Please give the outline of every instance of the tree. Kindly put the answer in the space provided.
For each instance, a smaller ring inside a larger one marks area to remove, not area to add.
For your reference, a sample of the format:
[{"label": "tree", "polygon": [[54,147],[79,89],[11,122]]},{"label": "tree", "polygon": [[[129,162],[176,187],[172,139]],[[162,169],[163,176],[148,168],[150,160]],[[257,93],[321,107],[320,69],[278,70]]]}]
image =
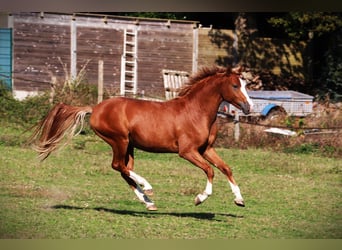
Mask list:
[{"label": "tree", "polygon": [[267,20],[274,27],[285,33],[287,37],[293,40],[303,40],[307,41],[308,47],[308,52],[306,60],[308,63],[308,73],[307,84],[311,84],[316,91],[316,94],[322,97],[328,97],[336,101],[340,101],[342,97],[342,49],[341,45],[342,39],[342,13],[309,12],[290,12],[280,16],[272,17]]}]

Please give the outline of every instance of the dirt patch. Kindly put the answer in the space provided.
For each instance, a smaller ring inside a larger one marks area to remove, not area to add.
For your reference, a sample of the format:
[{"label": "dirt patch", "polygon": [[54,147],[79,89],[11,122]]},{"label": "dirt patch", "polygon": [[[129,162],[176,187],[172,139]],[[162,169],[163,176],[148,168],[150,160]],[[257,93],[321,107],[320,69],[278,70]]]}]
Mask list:
[{"label": "dirt patch", "polygon": [[38,187],[40,186],[26,185],[21,185],[17,184],[10,187],[8,189],[12,195],[16,197],[33,198],[46,198],[51,199],[57,201],[63,201],[69,198],[70,196],[71,195],[64,191],[57,188],[49,188],[49,189]]}]

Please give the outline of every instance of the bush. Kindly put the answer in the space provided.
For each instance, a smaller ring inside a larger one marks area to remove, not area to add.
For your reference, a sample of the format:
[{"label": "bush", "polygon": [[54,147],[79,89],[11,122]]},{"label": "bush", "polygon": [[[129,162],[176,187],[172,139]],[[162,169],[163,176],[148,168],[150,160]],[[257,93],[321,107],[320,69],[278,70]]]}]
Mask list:
[{"label": "bush", "polygon": [[21,101],[14,98],[10,90],[5,85],[0,83],[0,118],[2,123],[10,123],[18,125],[16,126],[28,127],[34,125],[46,115],[52,106],[60,102],[63,102],[69,105],[82,106],[97,104],[97,87],[91,84],[79,83],[75,89],[73,85],[56,84],[54,97],[51,104],[51,94],[49,90],[36,96],[31,96]]},{"label": "bush", "polygon": [[10,91],[2,84],[0,84],[0,117],[2,122],[13,123],[17,125],[24,126],[31,125],[37,123],[43,117],[50,107],[47,94],[45,94],[38,96],[26,98],[25,100],[21,101],[16,100],[12,95],[11,91]]},{"label": "bush", "polygon": [[55,94],[53,100],[53,104],[56,104],[62,102],[69,105],[80,106],[95,105],[97,102],[97,86],[90,84],[84,83],[82,83],[77,85],[77,87],[72,86],[74,85],[56,84],[55,89]]}]

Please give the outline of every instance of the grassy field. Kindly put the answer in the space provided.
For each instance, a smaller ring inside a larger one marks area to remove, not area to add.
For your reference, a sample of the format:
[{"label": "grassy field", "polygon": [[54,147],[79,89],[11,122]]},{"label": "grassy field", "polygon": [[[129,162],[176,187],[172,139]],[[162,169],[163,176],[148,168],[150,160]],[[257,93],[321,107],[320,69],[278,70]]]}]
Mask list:
[{"label": "grassy field", "polygon": [[71,239],[81,238],[148,239],[265,239],[342,238],[342,196],[341,159],[319,157],[309,154],[287,154],[255,149],[240,150],[236,149],[218,149],[219,153],[231,167],[245,199],[246,208],[236,207],[233,202],[234,197],[224,176],[215,169],[214,194],[202,205],[195,207],[193,201],[197,193],[202,192],[205,187],[206,179],[202,171],[173,154],[151,154],[136,150],[136,172],[146,178],[153,186],[155,193],[153,198],[159,210],[155,212],[148,212],[143,205],[138,202],[133,193],[118,173],[110,169],[111,151],[106,144],[92,134],[77,136],[68,147],[62,149],[42,163],[37,160],[36,155],[30,148],[21,145],[21,138],[15,129],[1,126],[0,144],[0,238]]}]

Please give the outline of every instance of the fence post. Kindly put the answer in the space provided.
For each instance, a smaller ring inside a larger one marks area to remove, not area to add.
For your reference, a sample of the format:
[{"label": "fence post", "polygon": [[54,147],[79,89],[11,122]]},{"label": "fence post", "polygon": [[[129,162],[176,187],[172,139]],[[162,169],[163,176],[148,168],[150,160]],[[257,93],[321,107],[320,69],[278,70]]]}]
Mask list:
[{"label": "fence post", "polygon": [[234,120],[234,138],[237,143],[239,141],[240,133],[239,118],[239,114],[236,110]]},{"label": "fence post", "polygon": [[99,60],[98,65],[98,103],[102,102],[103,98],[103,60]]}]

